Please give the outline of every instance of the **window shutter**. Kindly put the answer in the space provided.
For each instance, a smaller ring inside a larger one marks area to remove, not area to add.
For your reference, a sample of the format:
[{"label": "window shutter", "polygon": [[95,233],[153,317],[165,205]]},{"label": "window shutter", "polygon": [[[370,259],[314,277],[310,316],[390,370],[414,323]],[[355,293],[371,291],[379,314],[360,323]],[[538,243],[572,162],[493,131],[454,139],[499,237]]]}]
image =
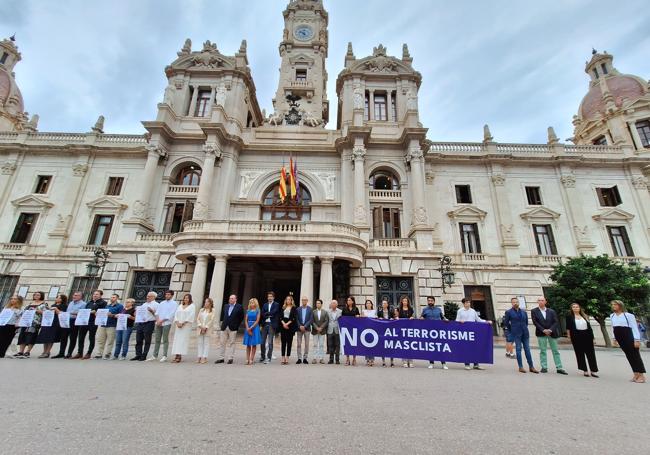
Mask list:
[{"label": "window shutter", "polygon": [[551,248],[551,253],[554,255],[558,255],[555,241],[551,225],[547,225],[546,227],[547,229],[547,233],[549,237],[549,241]]},{"label": "window shutter", "polygon": [[114,216],[113,215],[106,217],[110,219],[109,223],[107,224],[105,229],[104,232],[102,240],[102,245],[104,245],[108,244],[109,239],[111,232],[114,220]]},{"label": "window shutter", "polygon": [[384,238],[383,225],[383,207],[373,207],[373,237],[377,239]]},{"label": "window shutter", "polygon": [[471,226],[473,226],[473,230],[475,237],[477,249],[478,250],[474,253],[482,253],[482,251],[479,234],[478,227],[478,226],[476,223]]},{"label": "window shutter", "polygon": [[626,255],[631,257],[634,256],[634,252],[633,252],[629,238],[626,230],[624,226],[620,228],[622,236],[626,251]]},{"label": "window shutter", "polygon": [[175,204],[170,202],[167,206],[167,210],[165,222],[163,229],[164,234],[165,233],[171,233],[172,226],[175,208]]},{"label": "window shutter", "polygon": [[459,228],[460,236],[462,251],[463,253],[467,253],[467,247],[464,236],[463,227],[464,226],[463,223],[459,223]]},{"label": "window shutter", "polygon": [[536,245],[538,255],[542,255],[542,251],[541,244],[539,236],[540,235],[537,230],[537,225],[533,224],[532,227]]}]

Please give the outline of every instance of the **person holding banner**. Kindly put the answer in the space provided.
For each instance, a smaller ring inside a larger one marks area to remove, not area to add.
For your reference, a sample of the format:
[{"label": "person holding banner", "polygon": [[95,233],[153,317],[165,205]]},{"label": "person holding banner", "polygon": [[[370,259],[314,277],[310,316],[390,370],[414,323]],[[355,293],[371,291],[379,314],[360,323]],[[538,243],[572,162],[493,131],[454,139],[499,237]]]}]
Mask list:
[{"label": "person holding banner", "polygon": [[[90,359],[95,346],[96,333],[98,328],[95,322],[95,317],[97,309],[106,309],[107,303],[102,297],[104,292],[98,289],[93,292],[91,301],[87,302],[86,309],[90,309],[90,315],[88,324],[79,328],[78,341],[78,350],[76,358],[81,358],[85,360]],[[85,355],[83,355],[86,335],[88,336],[89,345]]]},{"label": "person holding banner", "polygon": [[[346,304],[342,311],[342,316],[355,317],[360,317],[360,313],[353,296],[348,296],[346,300]],[[346,359],[345,366],[356,366],[356,355],[352,356],[352,363],[350,363],[350,356],[346,354]]]},{"label": "person holding banner", "polygon": [[145,361],[150,347],[156,319],[156,311],[159,303],[156,301],[157,293],[153,291],[147,293],[145,302],[136,308],[136,344],[135,348],[136,356],[130,359],[132,361]]},{"label": "person holding banner", "polygon": [[[427,299],[427,306],[422,311],[420,319],[429,320],[440,320],[447,321],[441,308],[435,306],[435,297],[430,295]],[[435,362],[430,360],[428,368],[433,370]],[[443,361],[441,362],[443,370],[448,370],[448,365],[447,367],[446,362]]]},{"label": "person holding banner", "polygon": [[[86,303],[83,299],[83,294],[80,292],[74,292],[72,301],[68,306],[67,311],[70,315],[70,319],[69,323],[70,327],[69,332],[69,339],[62,340],[59,354],[53,358],[60,358],[60,355],[65,352],[66,343],[69,341],[67,355],[64,355],[66,359],[72,359],[72,354],[76,345],[80,326],[76,326],[76,319],[79,310],[85,309]],[[82,356],[75,356],[75,358],[79,358]]]},{"label": "person holding banner", "polygon": [[2,321],[0,324],[0,358],[4,358],[7,350],[11,344],[14,338],[16,330],[16,326],[22,314],[23,299],[20,295],[15,295],[10,298],[9,302],[5,307],[0,314]]},{"label": "person holding banner", "polygon": [[44,315],[40,332],[37,339],[37,343],[45,345],[43,352],[38,358],[49,358],[54,343],[59,343],[64,333],[60,327],[58,319],[58,314],[61,312],[66,312],[68,305],[68,300],[67,295],[59,294],[55,300],[54,305],[49,309],[53,317],[50,325],[45,325],[45,313]]},{"label": "person holding banner", "polygon": [[329,357],[328,364],[340,364],[340,345],[339,324],[338,320],[343,312],[338,308],[338,300],[331,300],[328,312],[327,341],[327,346]]},{"label": "person holding banner", "polygon": [[529,344],[528,317],[526,311],[521,309],[519,305],[519,300],[516,296],[511,299],[512,308],[506,311],[505,316],[504,323],[509,330],[514,340],[516,348],[516,353],[517,361],[520,373],[527,373],[523,367],[523,363],[521,351],[523,347],[530,372],[536,374],[540,372],[535,369],[531,353]]},{"label": "person holding banner", "polygon": [[[461,323],[468,322],[480,322],[485,323],[492,324],[492,322],[483,320],[473,308],[471,308],[471,303],[468,298],[464,298],[461,300],[463,307],[458,310],[456,317],[456,321]],[[478,363],[474,363],[473,369],[477,370],[484,370]],[[465,370],[471,370],[470,363],[465,363]]]},{"label": "person holding banner", "polygon": [[196,318],[196,307],[190,294],[185,294],[182,301],[181,305],[177,305],[177,308],[173,317],[175,328],[175,332],[172,347],[172,353],[175,357],[172,363],[181,363],[183,355],[186,355],[189,347],[189,340],[192,330],[192,325]]},{"label": "person holding banner", "polygon": [[[392,320],[394,317],[393,311],[390,308],[390,304],[387,298],[383,298],[381,304],[381,308],[377,312],[377,318],[384,320]],[[382,357],[382,367],[386,367],[386,357]],[[390,357],[390,366],[394,368],[394,359]]]},{"label": "person holding banner", "polygon": [[[44,293],[40,291],[36,291],[33,295],[33,302],[24,309],[20,323],[21,329],[18,340],[19,352],[12,357],[17,358],[30,358],[30,353],[37,339],[41,324],[43,311],[47,310],[47,305],[44,301],[45,297]],[[30,310],[33,311],[33,315],[29,312],[31,320],[27,320],[26,315]]]},{"label": "person holding banner", "polygon": [[[400,303],[398,307],[398,311],[399,317],[395,319],[414,319],[414,310],[408,297],[409,296],[402,296],[400,299]],[[402,359],[402,366],[406,368],[414,368],[414,362],[410,359]],[[443,361],[443,369],[449,369],[444,362]],[[432,361],[430,365],[432,368]]]},{"label": "person holding banner", "polygon": [[282,365],[287,365],[291,352],[293,338],[296,330],[297,316],[297,312],[294,303],[293,297],[290,295],[285,298],[281,314],[280,329]]},{"label": "person holding banner", "polygon": [[[377,318],[377,313],[374,307],[372,300],[367,299],[364,305],[365,307],[363,311],[363,317],[373,318]],[[374,356],[365,356],[366,364],[367,366],[372,367],[374,366]]]},{"label": "person holding banner", "polygon": [[123,311],[124,307],[119,301],[119,296],[116,294],[112,294],[110,300],[106,309],[108,310],[106,324],[98,327],[97,332],[97,341],[98,353],[95,357],[95,359],[99,359],[103,358],[108,361],[111,357],[111,353],[113,349],[116,335],[117,315]]},{"label": "person holding banner", "polygon": [[131,298],[127,298],[123,308],[120,313],[116,317],[115,347],[113,355],[113,359],[126,360],[129,347],[129,342],[135,320],[135,299]]}]

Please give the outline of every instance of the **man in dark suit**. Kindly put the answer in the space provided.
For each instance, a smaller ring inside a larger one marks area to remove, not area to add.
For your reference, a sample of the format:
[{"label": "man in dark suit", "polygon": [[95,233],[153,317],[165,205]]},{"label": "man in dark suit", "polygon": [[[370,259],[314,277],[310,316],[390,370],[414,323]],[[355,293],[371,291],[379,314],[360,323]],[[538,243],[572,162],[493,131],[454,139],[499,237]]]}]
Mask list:
[{"label": "man in dark suit", "polygon": [[504,319],[504,324],[510,331],[511,335],[514,339],[516,348],[516,354],[519,372],[526,373],[523,364],[521,352],[523,346],[530,372],[535,373],[539,373],[534,367],[529,345],[528,317],[525,310],[520,309],[518,298],[514,297],[511,300],[512,308],[506,311]]},{"label": "man in dark suit", "polygon": [[[260,320],[261,332],[261,356],[260,361],[266,364],[270,363],[272,359],[274,337],[279,328],[280,314],[280,304],[275,301],[275,295],[273,291],[269,291],[267,294],[267,301],[262,307]],[[267,341],[268,343],[268,350],[267,347]]]},{"label": "man in dark suit", "polygon": [[537,299],[538,307],[531,311],[531,317],[536,330],[540,352],[541,373],[548,373],[547,356],[547,346],[550,345],[556,369],[558,374],[567,375],[567,373],[563,368],[561,358],[556,340],[559,336],[559,321],[556,312],[552,309],[547,307],[547,302],[544,297]]},{"label": "man in dark suit", "polygon": [[223,316],[220,328],[220,344],[221,346],[219,359],[214,362],[217,363],[225,363],[226,347],[229,349],[228,365],[233,363],[235,347],[235,341],[238,329],[242,322],[244,315],[242,305],[237,303],[237,296],[233,294],[229,296],[228,305],[224,305]]}]

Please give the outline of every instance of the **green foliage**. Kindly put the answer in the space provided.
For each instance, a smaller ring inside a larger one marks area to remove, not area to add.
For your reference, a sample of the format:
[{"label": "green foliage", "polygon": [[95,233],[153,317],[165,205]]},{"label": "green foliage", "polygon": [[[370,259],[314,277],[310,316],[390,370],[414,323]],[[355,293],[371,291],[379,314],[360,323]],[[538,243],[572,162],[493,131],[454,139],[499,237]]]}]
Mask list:
[{"label": "green foliage", "polygon": [[575,302],[581,305],[586,313],[598,321],[605,335],[604,326],[605,319],[611,314],[610,301],[616,299],[623,301],[629,311],[640,317],[646,315],[650,312],[650,306],[648,302],[650,295],[650,280],[639,265],[627,265],[611,259],[606,255],[600,256],[581,256],[572,258],[567,262],[556,266],[550,277],[555,284],[548,289],[549,306],[555,309],[560,316],[569,313],[571,303]]},{"label": "green foliage", "polygon": [[459,305],[454,302],[450,301],[445,301],[444,304],[444,314],[446,319],[451,320],[455,320],[456,318],[457,313],[459,309]]}]

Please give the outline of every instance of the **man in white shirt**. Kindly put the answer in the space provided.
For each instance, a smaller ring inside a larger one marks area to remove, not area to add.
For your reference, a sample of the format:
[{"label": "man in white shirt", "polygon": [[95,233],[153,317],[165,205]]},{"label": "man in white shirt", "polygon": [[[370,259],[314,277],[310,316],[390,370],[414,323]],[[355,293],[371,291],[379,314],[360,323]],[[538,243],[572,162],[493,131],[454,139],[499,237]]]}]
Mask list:
[{"label": "man in white shirt", "polygon": [[156,311],[155,334],[155,341],[153,355],[148,361],[155,360],[158,358],[161,342],[163,345],[163,355],[159,362],[166,362],[167,358],[169,343],[169,334],[178,304],[173,298],[174,293],[171,289],[164,292],[165,300],[159,303]]},{"label": "man in white shirt", "polygon": [[[154,330],[156,318],[155,314],[158,307],[158,302],[156,301],[157,293],[152,291],[147,294],[146,302],[140,305],[136,311],[136,347],[135,345],[136,356],[131,359],[131,361],[144,361],[146,358],[150,347],[152,335]],[[139,319],[137,315],[140,308],[144,308],[144,315],[143,319]]]},{"label": "man in white shirt", "polygon": [[327,331],[327,327],[329,322],[329,317],[328,312],[322,309],[323,301],[320,299],[316,299],[316,308],[313,312],[312,332],[314,343],[314,357],[312,363],[324,363],[324,348]]},{"label": "man in white shirt", "polygon": [[[459,309],[456,316],[456,321],[461,323],[468,322],[481,322],[485,323],[492,324],[492,321],[487,321],[483,320],[473,308],[471,308],[471,303],[469,299],[463,298],[462,300],[463,308]],[[484,370],[478,363],[474,363],[474,370]],[[470,370],[471,368],[469,363],[465,363],[465,369]]]}]

